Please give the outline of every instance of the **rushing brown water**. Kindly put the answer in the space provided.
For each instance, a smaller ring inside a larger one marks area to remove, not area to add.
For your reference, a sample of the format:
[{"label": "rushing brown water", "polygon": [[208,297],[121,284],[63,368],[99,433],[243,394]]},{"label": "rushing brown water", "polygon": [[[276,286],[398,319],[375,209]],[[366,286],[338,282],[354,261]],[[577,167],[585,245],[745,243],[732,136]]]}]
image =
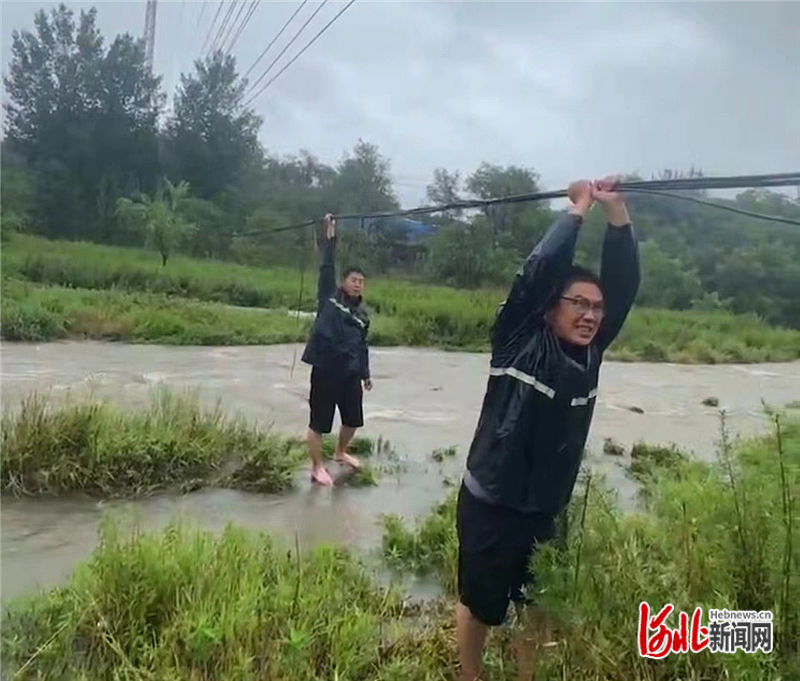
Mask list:
[{"label": "rushing brown water", "polygon": [[[380,544],[380,513],[398,513],[409,518],[421,515],[445,495],[444,477],[458,479],[477,419],[488,373],[487,355],[395,348],[372,350],[374,390],[365,396],[365,434],[390,440],[405,464],[398,473],[383,476],[377,488],[311,488],[306,470],[298,472],[296,490],[282,495],[264,495],[209,488],[188,495],[162,494],[130,501],[99,501],[77,497],[66,499],[2,499],[2,600],[63,580],[96,544],[99,519],[108,508],[143,527],[160,527],[179,516],[215,530],[230,522],[278,533],[305,546],[321,541],[338,542],[368,552]],[[308,368],[299,362],[299,346],[189,348],[85,342],[40,344],[5,343],[2,348],[2,396],[5,409],[15,409],[21,398],[34,390],[47,391],[54,400],[90,394],[131,408],[148,405],[153,388],[192,389],[209,407],[221,399],[224,408],[289,434],[303,434],[307,421]],[[653,443],[674,443],[704,459],[713,458],[719,425],[717,409],[702,406],[702,400],[713,395],[727,411],[732,432],[751,436],[767,427],[760,400],[779,406],[800,397],[800,363],[708,366],[608,362],[602,369],[599,397],[589,441],[588,467],[605,474],[625,505],[633,504],[636,490],[623,471],[628,459],[602,455],[602,441],[609,436],[627,446],[641,440]],[[438,465],[429,458],[434,448],[457,445],[459,455]]]}]

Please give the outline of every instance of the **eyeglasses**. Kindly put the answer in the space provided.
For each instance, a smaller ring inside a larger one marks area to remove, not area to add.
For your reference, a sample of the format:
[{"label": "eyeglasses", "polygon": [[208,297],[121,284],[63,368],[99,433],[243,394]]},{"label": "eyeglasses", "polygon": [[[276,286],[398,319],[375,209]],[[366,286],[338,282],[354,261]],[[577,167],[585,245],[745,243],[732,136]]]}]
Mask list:
[{"label": "eyeglasses", "polygon": [[578,312],[582,314],[587,314],[590,310],[598,317],[603,317],[605,313],[604,305],[603,301],[594,303],[587,299],[582,297],[575,297],[561,296],[561,299],[569,301]]}]

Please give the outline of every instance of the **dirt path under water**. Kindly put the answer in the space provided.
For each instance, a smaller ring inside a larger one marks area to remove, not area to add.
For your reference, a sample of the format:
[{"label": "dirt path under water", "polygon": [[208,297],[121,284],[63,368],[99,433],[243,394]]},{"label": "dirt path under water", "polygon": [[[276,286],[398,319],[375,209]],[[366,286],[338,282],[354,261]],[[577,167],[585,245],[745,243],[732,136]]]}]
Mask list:
[{"label": "dirt path under water", "polygon": [[[96,546],[98,522],[106,509],[115,509],[145,527],[160,527],[180,515],[213,529],[231,522],[279,533],[306,546],[322,540],[336,541],[368,552],[380,544],[380,513],[419,516],[445,495],[444,477],[458,479],[476,422],[487,377],[487,355],[400,348],[372,350],[375,390],[365,396],[366,435],[389,439],[405,463],[403,472],[382,477],[377,488],[311,489],[306,471],[298,472],[296,490],[282,495],[261,495],[209,488],[184,496],[166,494],[130,501],[101,501],[86,499],[2,499],[2,600],[60,581]],[[2,347],[2,397],[5,409],[13,409],[32,390],[48,391],[54,398],[90,394],[132,407],[147,405],[154,386],[195,390],[209,406],[221,398],[223,407],[290,434],[303,434],[307,420],[308,367],[299,362],[300,346],[173,347],[84,342],[36,344],[5,343]],[[590,454],[587,461],[594,471],[605,473],[626,506],[634,502],[635,489],[623,472],[627,459],[602,455],[603,438],[611,437],[628,446],[641,439],[651,443],[674,443],[705,459],[713,458],[718,429],[718,411],[700,403],[713,395],[729,413],[731,431],[747,436],[767,428],[760,400],[779,406],[800,397],[800,363],[706,366],[609,362],[603,366],[597,407],[589,441]],[[457,444],[459,455],[439,465],[429,458],[433,449]]]}]

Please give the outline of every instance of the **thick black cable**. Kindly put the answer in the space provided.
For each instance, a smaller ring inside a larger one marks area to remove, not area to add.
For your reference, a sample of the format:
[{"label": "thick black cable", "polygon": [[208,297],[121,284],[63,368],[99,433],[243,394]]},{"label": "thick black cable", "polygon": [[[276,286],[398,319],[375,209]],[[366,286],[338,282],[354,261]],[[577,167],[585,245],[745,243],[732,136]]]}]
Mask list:
[{"label": "thick black cable", "polygon": [[682,200],[692,202],[697,204],[731,212],[752,218],[800,226],[800,221],[782,216],[764,214],[707,200],[699,199],[695,197],[658,190],[652,190],[637,188],[629,188],[624,191]]},{"label": "thick black cable", "polygon": [[[300,28],[270,64],[262,73],[259,77],[249,88],[245,94],[249,95],[266,76],[277,62],[295,41],[326,4],[329,0],[322,0],[322,2]],[[247,107],[252,100],[253,96],[245,104]]]},{"label": "thick black cable", "polygon": [[356,0],[350,0],[310,41],[287,63],[281,69],[278,73],[274,76],[256,93],[248,101],[248,103],[252,102],[259,96],[307,50]]},{"label": "thick black cable", "polygon": [[[690,201],[702,205],[741,214],[753,218],[786,223],[800,226],[800,220],[758,213],[694,197],[669,192],[669,190],[731,189],[740,188],[790,186],[800,185],[800,172],[765,175],[676,179],[671,180],[636,181],[623,182],[618,185],[618,191],[656,195]],[[512,204],[567,197],[567,189],[514,195],[487,199],[462,200],[441,205],[419,207],[399,211],[335,215],[336,220],[373,219],[424,215],[456,209],[478,208],[501,204]],[[317,223],[318,219],[311,219],[303,222],[270,229],[230,234],[235,237],[254,236],[259,234],[276,233],[303,228]]]},{"label": "thick black cable", "polygon": [[220,0],[217,10],[214,16],[210,25],[205,39],[203,45],[201,49],[201,53],[204,53],[208,44],[221,11],[224,4],[224,0]]},{"label": "thick black cable", "polygon": [[292,14],[258,57],[245,73],[242,78],[246,78],[263,58],[272,46],[280,37],[285,30],[301,10],[304,5],[309,1],[307,0],[303,0],[299,6],[295,10]]}]

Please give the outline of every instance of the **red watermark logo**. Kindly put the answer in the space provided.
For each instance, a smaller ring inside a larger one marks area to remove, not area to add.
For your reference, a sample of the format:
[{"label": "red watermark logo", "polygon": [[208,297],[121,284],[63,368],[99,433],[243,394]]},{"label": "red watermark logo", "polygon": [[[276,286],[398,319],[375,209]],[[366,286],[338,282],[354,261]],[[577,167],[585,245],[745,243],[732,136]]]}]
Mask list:
[{"label": "red watermark logo", "polygon": [[[708,627],[701,626],[702,608],[696,608],[691,618],[691,627],[688,614],[682,611],[679,615],[679,625],[677,629],[671,629],[665,622],[674,609],[672,604],[665,605],[660,612],[651,618],[649,603],[641,602],[639,610],[638,644],[640,656],[656,659],[661,659],[672,653],[687,653],[690,649],[692,653],[697,653],[709,646]],[[650,631],[655,631],[651,636]]]},{"label": "red watermark logo", "polygon": [[698,653],[705,649],[713,653],[733,653],[739,650],[751,653],[761,650],[767,653],[772,652],[772,613],[768,611],[743,611],[709,610],[709,617],[714,620],[706,626],[702,624],[702,608],[696,607],[691,617],[685,612],[678,613],[678,628],[672,628],[667,622],[675,607],[669,602],[656,614],[651,617],[651,607],[643,600],[640,604],[637,642],[640,656],[655,659],[662,659],[671,653]]}]

